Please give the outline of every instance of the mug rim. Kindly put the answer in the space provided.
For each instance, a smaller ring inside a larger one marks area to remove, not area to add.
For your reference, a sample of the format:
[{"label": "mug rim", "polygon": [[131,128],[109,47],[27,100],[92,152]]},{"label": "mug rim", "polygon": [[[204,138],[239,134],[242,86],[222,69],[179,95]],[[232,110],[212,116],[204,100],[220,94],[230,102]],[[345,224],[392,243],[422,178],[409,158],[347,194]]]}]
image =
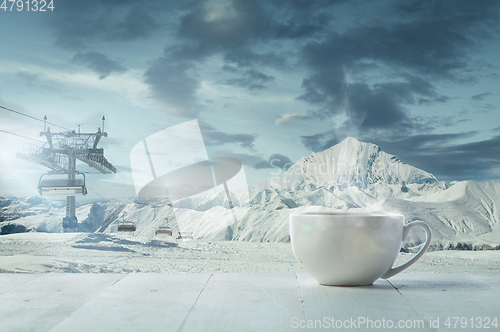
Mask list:
[{"label": "mug rim", "polygon": [[404,218],[404,215],[396,213],[390,213],[378,211],[379,212],[345,212],[347,211],[339,212],[322,212],[318,211],[316,212],[294,212],[290,213],[290,216],[294,215],[295,216],[331,216],[354,217],[400,217]]}]

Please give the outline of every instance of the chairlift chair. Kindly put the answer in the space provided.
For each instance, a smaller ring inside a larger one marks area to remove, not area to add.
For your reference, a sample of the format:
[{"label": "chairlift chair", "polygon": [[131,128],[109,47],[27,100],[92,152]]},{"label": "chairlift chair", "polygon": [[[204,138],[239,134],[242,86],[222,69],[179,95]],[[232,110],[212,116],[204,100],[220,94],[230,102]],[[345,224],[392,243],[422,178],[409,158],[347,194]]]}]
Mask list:
[{"label": "chairlift chair", "polygon": [[172,231],[170,227],[166,226],[161,226],[157,228],[155,232],[155,235],[167,235],[172,236]]},{"label": "chairlift chair", "polygon": [[79,173],[84,177],[80,179],[54,178],[44,179],[45,176],[50,176],[55,175],[48,173],[41,176],[38,185],[38,191],[42,196],[49,195],[77,196],[86,195],[87,191],[85,176],[83,173]]},{"label": "chairlift chair", "polygon": [[118,232],[135,232],[136,230],[136,225],[132,222],[127,222],[123,221],[119,223],[118,228]]}]

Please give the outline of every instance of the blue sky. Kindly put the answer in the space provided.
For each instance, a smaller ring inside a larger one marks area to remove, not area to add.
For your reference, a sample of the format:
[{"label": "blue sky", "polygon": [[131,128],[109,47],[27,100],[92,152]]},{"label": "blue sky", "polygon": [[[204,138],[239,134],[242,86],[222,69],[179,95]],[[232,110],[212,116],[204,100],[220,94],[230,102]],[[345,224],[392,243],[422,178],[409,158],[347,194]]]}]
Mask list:
[{"label": "blue sky", "polygon": [[[446,181],[473,179],[481,181],[500,178],[500,25],[498,1],[319,1],[291,0],[252,1],[90,1],[54,0],[54,12],[0,11],[2,51],[0,57],[0,105],[68,127],[93,133],[101,124],[100,118],[105,114],[108,137],[101,141],[107,158],[119,169],[116,175],[88,175],[89,187],[105,197],[134,196],[129,157],[131,148],[142,139],[162,129],[197,118],[210,156],[236,156],[244,162],[249,184],[260,183],[280,172],[269,164],[274,159],[274,165],[283,165],[334,145],[349,136],[379,145],[383,150]],[[28,196],[36,194],[36,183],[45,168],[15,158],[15,152],[23,150],[23,145],[36,142],[0,132],[0,195]],[[1,110],[0,129],[36,139],[44,124],[40,122]],[[88,198],[100,198],[91,191]]]}]

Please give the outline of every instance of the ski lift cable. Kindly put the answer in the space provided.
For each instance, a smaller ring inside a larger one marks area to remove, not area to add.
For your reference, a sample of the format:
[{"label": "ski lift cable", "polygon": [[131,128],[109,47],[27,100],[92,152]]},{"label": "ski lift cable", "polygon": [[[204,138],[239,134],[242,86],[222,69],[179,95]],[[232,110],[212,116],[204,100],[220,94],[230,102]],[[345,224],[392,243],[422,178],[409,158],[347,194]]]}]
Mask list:
[{"label": "ski lift cable", "polygon": [[100,194],[93,190],[89,187],[87,185],[87,189],[91,191],[103,199],[104,199],[106,198],[100,195]]},{"label": "ski lift cable", "polygon": [[0,129],[0,132],[2,132],[16,136],[17,136],[27,139],[33,140],[39,142],[44,143],[46,142],[36,139],[32,138],[18,134],[13,133],[3,130]]},{"label": "ski lift cable", "polygon": [[[14,113],[27,117],[41,122],[45,122],[45,120],[34,117],[30,115],[25,114],[21,112],[10,109],[6,107],[0,105],[0,109],[1,108]],[[69,131],[73,131],[71,129],[61,126],[58,125],[47,121],[46,123],[56,127],[58,127]]]},{"label": "ski lift cable", "polygon": [[[95,191],[91,189],[91,188],[87,186],[87,189],[91,191],[103,199],[107,199]],[[120,201],[125,204],[126,204],[128,203],[124,200],[120,198],[116,198]],[[82,173],[84,173],[83,171]]]}]

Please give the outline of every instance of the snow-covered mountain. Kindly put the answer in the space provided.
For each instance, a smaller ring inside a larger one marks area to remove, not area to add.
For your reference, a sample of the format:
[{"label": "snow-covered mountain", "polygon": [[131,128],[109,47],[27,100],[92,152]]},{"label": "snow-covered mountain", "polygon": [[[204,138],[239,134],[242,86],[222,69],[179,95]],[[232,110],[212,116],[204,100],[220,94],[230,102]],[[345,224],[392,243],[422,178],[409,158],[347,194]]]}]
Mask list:
[{"label": "snow-covered mountain", "polygon": [[[251,188],[250,195],[251,204],[248,213],[232,225],[205,236],[205,239],[272,242],[279,241],[289,241],[288,217],[291,211],[382,211],[403,213],[407,221],[422,220],[428,223],[433,231],[433,248],[500,249],[500,181],[479,182],[469,181],[446,183],[438,180],[431,174],[402,162],[396,157],[382,151],[378,146],[349,138],[330,149],[302,158],[293,165],[280,177]],[[172,206],[168,204],[150,206],[131,199],[117,199],[79,206],[77,210],[80,231],[109,233],[116,232],[120,220],[136,222],[138,235],[153,236],[157,228],[166,225],[167,219],[175,234],[178,231]],[[12,232],[15,224],[39,231],[60,232],[64,206],[35,197],[21,200],[0,197],[0,226],[7,227],[4,233]],[[199,222],[210,219],[216,220],[229,206],[225,193],[210,193],[186,200],[180,205],[191,218]],[[413,230],[404,246],[410,249],[423,241],[424,231]]]},{"label": "snow-covered mountain", "polygon": [[[137,224],[137,235],[152,236],[158,227],[167,225],[167,220],[170,220],[169,225],[176,233],[177,231],[172,209],[170,205],[156,206],[150,206],[133,199],[115,199],[76,206],[76,214],[79,223],[78,228],[80,232],[116,233],[120,221],[133,222]],[[19,199],[4,197],[0,197],[0,228],[2,235],[30,230],[40,232],[62,232],[62,219],[65,215],[65,204],[57,202],[52,202],[42,197],[32,197]]]},{"label": "snow-covered mountain", "polygon": [[324,151],[302,158],[293,165],[279,179],[274,179],[269,182],[269,187],[273,189],[293,191],[303,190],[308,191],[323,188],[330,190],[342,190],[351,187],[356,187],[364,189],[376,184],[432,184],[439,181],[431,174],[407,164],[402,163],[396,156],[384,152],[376,145],[362,142],[350,137],[340,143]]}]

